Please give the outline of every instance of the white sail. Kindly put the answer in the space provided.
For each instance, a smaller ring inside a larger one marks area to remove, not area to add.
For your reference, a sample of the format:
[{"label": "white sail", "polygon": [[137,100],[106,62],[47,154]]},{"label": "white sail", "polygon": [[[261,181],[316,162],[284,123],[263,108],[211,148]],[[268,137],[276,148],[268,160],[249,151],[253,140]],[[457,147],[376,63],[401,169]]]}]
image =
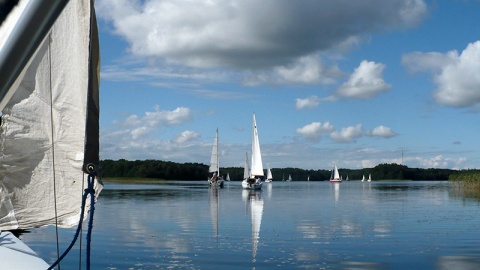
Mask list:
[{"label": "white sail", "polygon": [[214,141],[212,149],[211,158],[210,162],[209,173],[216,172],[217,172],[219,176],[219,164],[218,145],[218,128],[216,131],[216,135]]},{"label": "white sail", "polygon": [[340,182],[341,181],[337,166],[336,165],[335,163],[331,173],[330,181],[336,181]]},{"label": "white sail", "polygon": [[83,172],[87,162],[98,166],[98,121],[99,47],[94,10],[90,1],[70,1],[49,32],[14,82],[2,102],[2,111],[0,133],[0,229],[7,230],[29,228],[54,224],[57,216],[58,225],[67,227],[78,223],[82,195],[86,185],[86,178]]},{"label": "white sail", "polygon": [[253,118],[252,137],[252,156],[251,169],[251,173],[250,171],[251,176],[264,176],[260,146],[258,135],[258,132],[256,123],[255,114],[253,114]]},{"label": "white sail", "polygon": [[246,153],[246,156],[244,168],[244,174],[243,178],[245,179],[249,178],[250,174],[250,170],[248,162],[248,153]]},{"label": "white sail", "polygon": [[272,180],[273,178],[272,173],[269,167],[267,170],[267,178],[268,180]]}]

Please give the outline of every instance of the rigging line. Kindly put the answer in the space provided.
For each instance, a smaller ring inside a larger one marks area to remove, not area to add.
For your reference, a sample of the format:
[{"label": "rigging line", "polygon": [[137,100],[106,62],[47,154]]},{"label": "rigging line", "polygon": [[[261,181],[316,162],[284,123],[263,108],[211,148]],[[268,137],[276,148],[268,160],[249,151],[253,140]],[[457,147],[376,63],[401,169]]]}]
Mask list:
[{"label": "rigging line", "polygon": [[[52,165],[53,187],[54,202],[55,222],[56,240],[57,258],[58,260],[60,253],[59,241],[58,220],[57,200],[56,191],[56,186],[55,153],[54,127],[53,110],[52,75],[52,56],[51,52],[52,36],[51,37],[52,32],[50,32],[49,37],[48,55],[49,61],[49,76],[50,110],[50,115],[51,137],[52,151],[51,149],[52,155]],[[58,265],[58,269],[61,269],[60,265]]]},{"label": "rigging line", "polygon": [[[82,268],[82,242],[83,230],[82,226],[83,220],[81,220],[80,225],[81,228],[80,233],[79,251],[79,270],[83,269]],[[82,190],[85,190],[85,175],[82,171]]]},{"label": "rigging line", "polygon": [[[48,269],[49,270],[53,269],[56,265],[60,263],[69,252],[74,245],[77,239],[82,228],[82,224],[84,216],[86,205],[86,201],[89,194],[93,198],[95,195],[94,184],[96,172],[94,170],[88,173],[88,185],[82,197],[82,201],[79,221],[73,240],[64,252],[57,261],[52,264]],[[87,247],[87,264],[86,266],[87,270],[91,270],[90,269],[89,261],[90,263],[89,255],[90,257],[89,244]],[[89,220],[89,226],[92,226],[93,214],[94,213],[90,213],[91,222]],[[91,212],[93,212],[94,207],[91,204]],[[91,239],[87,234],[87,240]],[[94,199],[90,201],[94,203]],[[92,228],[89,228],[90,233]]]}]

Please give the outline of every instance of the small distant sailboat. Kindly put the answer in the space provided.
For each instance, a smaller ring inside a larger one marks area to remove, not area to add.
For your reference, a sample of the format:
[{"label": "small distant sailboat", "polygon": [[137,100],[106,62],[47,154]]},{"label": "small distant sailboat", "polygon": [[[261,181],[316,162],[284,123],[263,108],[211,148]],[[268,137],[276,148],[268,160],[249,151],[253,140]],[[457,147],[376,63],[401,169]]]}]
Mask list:
[{"label": "small distant sailboat", "polygon": [[346,181],[349,181],[349,178],[347,174]]},{"label": "small distant sailboat", "polygon": [[307,181],[310,181],[310,176],[308,176],[307,179]]},{"label": "small distant sailboat", "polygon": [[288,182],[292,181],[292,178],[290,174],[289,175],[287,179]]},{"label": "small distant sailboat", "polygon": [[339,174],[338,169],[335,163],[331,173],[330,182],[342,182],[342,181]]},{"label": "small distant sailboat", "polygon": [[219,165],[218,144],[218,128],[217,128],[213,146],[212,151],[210,165],[209,169],[209,173],[213,173],[212,177],[208,179],[208,182],[210,186],[216,186],[223,187],[224,185],[224,180],[219,171]]},{"label": "small distant sailboat", "polygon": [[263,182],[264,178],[264,174],[261,154],[257,127],[256,123],[255,114],[253,114],[252,138],[252,143],[251,166],[248,177],[245,177],[242,183],[242,187],[248,189],[261,189]]},{"label": "small distant sailboat", "polygon": [[271,171],[269,167],[268,166],[267,173],[267,177],[265,181],[266,182],[272,182],[273,180],[272,172]]},{"label": "small distant sailboat", "polygon": [[365,176],[363,174],[361,182],[364,182],[365,180]]},{"label": "small distant sailboat", "polygon": [[371,174],[369,174],[368,182],[371,182]]},{"label": "small distant sailboat", "polygon": [[230,177],[228,172],[225,180],[227,181],[230,181]]}]

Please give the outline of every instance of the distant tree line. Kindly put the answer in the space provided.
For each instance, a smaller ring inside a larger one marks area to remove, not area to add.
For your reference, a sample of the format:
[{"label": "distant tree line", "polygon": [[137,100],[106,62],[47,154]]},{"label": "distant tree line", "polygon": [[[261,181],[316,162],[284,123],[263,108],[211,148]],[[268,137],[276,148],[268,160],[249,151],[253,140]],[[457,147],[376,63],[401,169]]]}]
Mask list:
[{"label": "distant tree line", "polygon": [[[138,160],[132,161],[122,159],[118,160],[104,160],[100,161],[100,173],[103,178],[146,178],[170,180],[206,180],[209,175],[207,165],[198,163],[177,163],[168,161],[152,160]],[[348,175],[349,180],[360,180],[364,174],[367,179],[370,173],[373,180],[449,180],[450,175],[455,175],[462,172],[456,170],[428,168],[430,169],[410,168],[404,165],[392,164],[380,164],[372,168],[354,169],[338,169],[344,181]],[[329,180],[331,174],[331,170],[309,170],[297,168],[271,168],[274,181],[286,180],[290,174],[293,181],[305,181],[309,178],[310,181],[322,181]],[[232,181],[238,181],[243,179],[243,167],[226,167],[219,170],[224,177],[228,173]],[[475,172],[480,175],[479,171]]]}]

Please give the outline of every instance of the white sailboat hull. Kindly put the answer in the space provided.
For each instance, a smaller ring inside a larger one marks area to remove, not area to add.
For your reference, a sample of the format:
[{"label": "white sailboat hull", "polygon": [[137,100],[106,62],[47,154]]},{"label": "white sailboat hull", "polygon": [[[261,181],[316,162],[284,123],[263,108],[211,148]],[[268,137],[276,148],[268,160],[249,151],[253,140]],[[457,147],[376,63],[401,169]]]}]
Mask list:
[{"label": "white sailboat hull", "polygon": [[224,185],[224,179],[222,178],[218,179],[214,179],[210,178],[208,181],[208,182],[210,186],[214,186],[223,187]]},{"label": "white sailboat hull", "polygon": [[257,190],[262,188],[263,182],[262,183],[261,179],[244,179],[242,182],[242,186],[244,189],[248,189]]},{"label": "white sailboat hull", "polygon": [[5,231],[0,233],[0,247],[1,269],[29,269],[33,270],[38,269],[48,269],[49,265],[43,260],[32,250],[28,246],[22,242],[17,238],[10,232]]}]

